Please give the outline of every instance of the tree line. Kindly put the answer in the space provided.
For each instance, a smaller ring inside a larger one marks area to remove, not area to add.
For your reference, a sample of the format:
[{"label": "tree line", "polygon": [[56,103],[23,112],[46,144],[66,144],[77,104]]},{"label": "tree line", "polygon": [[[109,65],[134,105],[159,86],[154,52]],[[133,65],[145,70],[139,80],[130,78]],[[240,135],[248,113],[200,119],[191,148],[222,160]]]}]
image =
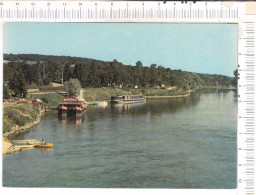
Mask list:
[{"label": "tree line", "polygon": [[74,59],[68,60],[64,63],[62,63],[58,60],[38,61],[34,62],[22,60],[17,61],[11,61],[4,64],[4,77],[5,85],[9,87],[13,92],[15,96],[24,97],[26,96],[26,86],[35,83],[39,85],[48,85],[51,81],[60,82],[68,81],[73,78],[79,80],[83,88],[111,87],[123,85],[121,87],[135,87],[176,86],[181,89],[187,90],[201,88],[199,87],[214,86],[229,86],[236,85],[234,78],[226,76],[214,74],[215,75],[207,74],[203,74],[183,71],[181,70],[173,70],[156,64],[152,64],[148,67],[143,65],[141,61],[138,61],[135,66],[125,65],[115,59],[111,62],[97,63],[97,61],[93,61],[90,63],[76,62]]}]

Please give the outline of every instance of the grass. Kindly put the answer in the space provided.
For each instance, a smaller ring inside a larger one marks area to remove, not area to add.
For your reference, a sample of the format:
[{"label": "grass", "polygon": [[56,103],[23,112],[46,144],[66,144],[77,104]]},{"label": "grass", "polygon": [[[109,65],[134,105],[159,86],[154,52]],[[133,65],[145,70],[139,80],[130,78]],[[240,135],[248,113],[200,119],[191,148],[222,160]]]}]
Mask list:
[{"label": "grass", "polygon": [[12,105],[4,106],[3,111],[3,133],[10,131],[12,128],[13,127],[17,125],[19,126],[23,126],[27,124],[35,121],[38,119],[40,112],[39,108],[37,107],[35,107],[30,104],[24,104],[22,105]]},{"label": "grass", "polygon": [[127,94],[129,94],[129,92],[121,89],[111,89],[93,88],[86,88],[84,93],[83,94],[84,99],[87,101],[103,101],[110,100],[111,96],[117,96]]},{"label": "grass", "polygon": [[83,92],[83,97],[84,97],[86,101],[103,101],[110,100],[111,96],[128,95],[135,95],[154,96],[166,96],[179,95],[183,95],[187,94],[187,92],[183,90],[177,90],[157,89],[130,89],[126,88],[120,89],[113,89],[105,88],[107,89],[99,88],[86,88],[84,94]]},{"label": "grass", "polygon": [[[50,92],[48,91],[55,92],[59,92],[64,90],[64,87],[63,86],[53,87],[52,88],[52,83],[48,84],[50,85],[41,85],[40,87],[41,91],[38,92]],[[36,83],[33,83],[29,85],[28,88],[29,89],[39,89],[39,88]]]},{"label": "grass", "polygon": [[141,90],[143,91],[143,95],[146,96],[170,96],[179,95],[183,95],[187,94],[187,92],[182,90],[174,90],[158,89],[143,89],[145,90]]},{"label": "grass", "polygon": [[47,94],[31,94],[27,95],[30,97],[28,98],[34,99],[38,99],[42,100],[42,102],[46,105],[58,105],[61,101],[62,103],[63,97],[63,96],[58,93],[51,93]]}]

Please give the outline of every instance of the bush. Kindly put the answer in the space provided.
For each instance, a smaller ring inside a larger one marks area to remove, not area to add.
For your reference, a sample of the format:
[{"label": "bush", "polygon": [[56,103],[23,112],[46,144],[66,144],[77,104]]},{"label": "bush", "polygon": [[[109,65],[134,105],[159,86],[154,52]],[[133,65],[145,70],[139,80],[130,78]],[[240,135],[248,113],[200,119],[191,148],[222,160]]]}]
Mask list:
[{"label": "bush", "polygon": [[70,79],[69,81],[65,82],[65,89],[69,95],[71,97],[75,97],[79,95],[80,93],[81,88],[81,84],[78,79]]},{"label": "bush", "polygon": [[12,127],[16,125],[21,126],[23,126],[29,123],[33,122],[37,120],[40,113],[40,108],[36,107],[34,107],[31,105],[20,105],[16,106],[5,106],[3,109],[3,131],[4,133],[10,131]]},{"label": "bush", "polygon": [[48,101],[46,97],[42,97],[41,100],[46,103],[48,103]]},{"label": "bush", "polygon": [[49,78],[45,78],[44,80],[43,78],[43,84],[45,85],[49,85],[51,81]]},{"label": "bush", "polygon": [[3,133],[5,133],[11,131],[11,128],[9,124],[5,122],[3,122]]},{"label": "bush", "polygon": [[31,110],[32,109],[32,105],[20,105],[16,107],[15,108],[15,109],[20,111],[24,114],[28,114]]},{"label": "bush", "polygon": [[5,109],[4,107],[4,117],[6,117],[8,121],[12,121],[12,123],[17,125],[20,126],[24,126],[26,124],[30,122],[32,122],[31,118],[22,114],[20,113],[22,112],[20,112],[14,108],[10,107],[6,107]]},{"label": "bush", "polygon": [[8,85],[7,87],[4,83],[3,88],[3,98],[5,99],[9,99],[10,97],[10,91],[8,87]]}]

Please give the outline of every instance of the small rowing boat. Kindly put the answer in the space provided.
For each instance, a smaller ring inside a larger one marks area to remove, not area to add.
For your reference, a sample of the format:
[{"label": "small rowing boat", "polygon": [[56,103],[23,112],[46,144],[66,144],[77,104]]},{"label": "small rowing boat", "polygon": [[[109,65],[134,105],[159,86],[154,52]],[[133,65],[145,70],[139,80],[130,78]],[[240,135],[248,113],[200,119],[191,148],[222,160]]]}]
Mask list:
[{"label": "small rowing boat", "polygon": [[13,142],[14,145],[27,145],[27,143],[25,142]]},{"label": "small rowing boat", "polygon": [[18,148],[26,149],[27,148],[33,148],[35,146],[33,145],[17,145]]},{"label": "small rowing boat", "polygon": [[13,143],[27,143],[27,141],[34,142],[38,141],[34,139],[30,139],[32,140],[12,140]]}]

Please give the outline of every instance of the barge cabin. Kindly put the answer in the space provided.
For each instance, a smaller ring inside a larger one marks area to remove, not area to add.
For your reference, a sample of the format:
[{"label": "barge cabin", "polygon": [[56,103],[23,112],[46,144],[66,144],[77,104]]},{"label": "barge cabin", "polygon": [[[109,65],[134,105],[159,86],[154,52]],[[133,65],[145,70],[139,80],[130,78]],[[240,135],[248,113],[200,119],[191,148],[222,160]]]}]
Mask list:
[{"label": "barge cabin", "polygon": [[58,114],[63,116],[74,115],[78,116],[83,114],[87,106],[85,101],[81,101],[76,98],[64,98],[62,103],[59,104],[58,109]]},{"label": "barge cabin", "polygon": [[111,99],[111,103],[119,103],[123,104],[138,103],[144,103],[146,102],[146,98],[144,96],[138,95],[125,95],[121,96],[112,96]]}]

